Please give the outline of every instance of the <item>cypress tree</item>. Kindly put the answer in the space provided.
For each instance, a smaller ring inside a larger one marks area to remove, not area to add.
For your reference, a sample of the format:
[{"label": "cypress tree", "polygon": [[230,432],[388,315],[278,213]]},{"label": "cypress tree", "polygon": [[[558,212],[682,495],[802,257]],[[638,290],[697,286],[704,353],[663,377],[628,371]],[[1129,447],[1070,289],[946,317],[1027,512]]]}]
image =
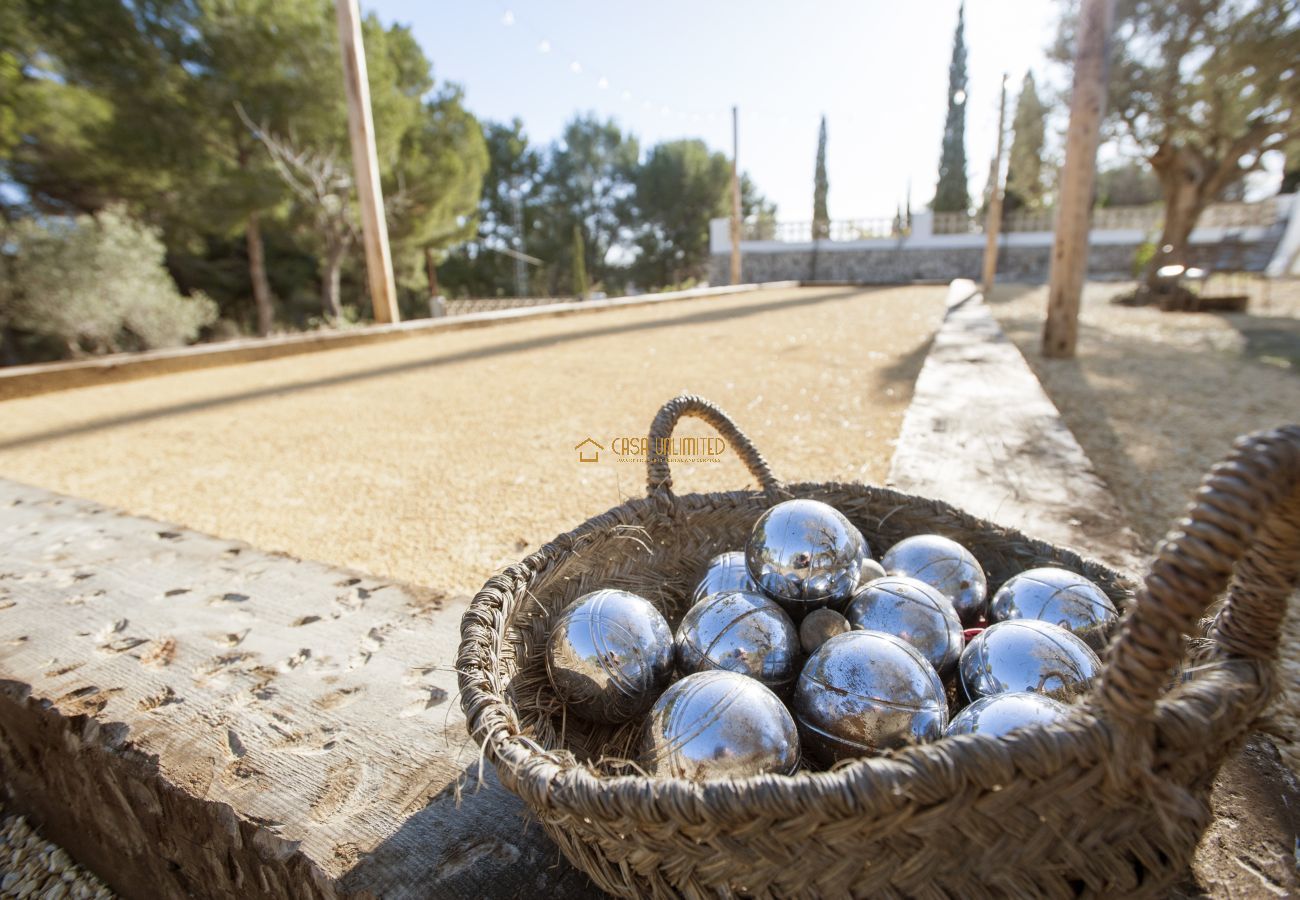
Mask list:
[{"label": "cypress tree", "polygon": [[824,239],[828,237],[830,222],[827,203],[828,185],[825,156],[826,152],[827,134],[826,119],[824,114],[821,119],[815,169],[814,192],[814,203],[812,233],[813,239]]},{"label": "cypress tree", "polygon": [[1042,157],[1044,142],[1046,108],[1038,96],[1032,72],[1027,72],[1024,78],[1013,122],[1014,135],[1010,150],[1004,210],[1010,212],[1020,208],[1035,209],[1043,206],[1044,192],[1042,173]]},{"label": "cypress tree", "polygon": [[937,187],[932,207],[935,212],[963,212],[969,209],[970,202],[967,184],[966,159],[964,140],[967,76],[964,37],[964,3],[960,6],[949,72],[948,103]]},{"label": "cypress tree", "polygon": [[589,292],[589,288],[585,262],[585,249],[581,225],[576,222],[573,227],[573,241],[572,256],[573,292],[576,298],[580,300],[585,299]]}]

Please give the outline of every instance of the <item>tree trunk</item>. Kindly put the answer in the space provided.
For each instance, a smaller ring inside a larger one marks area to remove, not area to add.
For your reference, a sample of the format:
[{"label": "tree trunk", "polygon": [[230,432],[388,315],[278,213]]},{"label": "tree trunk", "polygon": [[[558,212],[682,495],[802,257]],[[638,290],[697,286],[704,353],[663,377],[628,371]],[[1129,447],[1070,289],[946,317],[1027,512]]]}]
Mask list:
[{"label": "tree trunk", "polygon": [[264,244],[260,229],[260,220],[257,212],[249,212],[246,224],[246,238],[251,282],[256,313],[256,327],[258,336],[267,336],[270,332],[273,319],[273,299],[265,268]]},{"label": "tree trunk", "polygon": [[1197,155],[1186,149],[1161,147],[1150,161],[1160,179],[1164,201],[1164,221],[1160,238],[1145,277],[1145,285],[1148,292],[1159,292],[1164,285],[1156,273],[1164,266],[1187,265],[1190,235],[1204,209],[1211,198],[1214,186],[1214,171]]},{"label": "tree trunk", "polygon": [[346,249],[346,246],[327,247],[322,264],[322,313],[331,322],[335,322],[342,317],[340,290],[341,271]]}]

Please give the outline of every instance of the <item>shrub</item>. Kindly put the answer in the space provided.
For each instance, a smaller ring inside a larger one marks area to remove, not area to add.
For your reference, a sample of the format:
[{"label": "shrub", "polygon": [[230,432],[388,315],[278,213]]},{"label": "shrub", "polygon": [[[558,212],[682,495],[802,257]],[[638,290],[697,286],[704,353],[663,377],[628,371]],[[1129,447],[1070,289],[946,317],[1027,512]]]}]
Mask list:
[{"label": "shrub", "polygon": [[104,209],[98,215],[40,221],[25,220],[12,227],[3,240],[4,272],[0,279],[0,326],[59,341],[69,355],[148,349],[186,344],[217,317],[216,304],[204,295],[181,296],[163,264],[165,249],[157,233],[116,208]]},{"label": "shrub", "polygon": [[1154,258],[1156,253],[1156,242],[1148,237],[1135,251],[1132,266],[1133,274],[1136,279],[1141,279]]}]

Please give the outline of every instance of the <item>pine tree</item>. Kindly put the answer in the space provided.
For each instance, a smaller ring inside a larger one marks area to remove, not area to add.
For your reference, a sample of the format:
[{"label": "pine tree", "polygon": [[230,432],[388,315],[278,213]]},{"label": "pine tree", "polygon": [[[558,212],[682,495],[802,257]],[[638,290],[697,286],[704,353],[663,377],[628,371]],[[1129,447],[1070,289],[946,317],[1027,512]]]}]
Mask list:
[{"label": "pine tree", "polygon": [[1010,212],[1020,208],[1035,209],[1042,208],[1045,190],[1042,175],[1042,157],[1044,142],[1046,108],[1038,96],[1032,72],[1027,72],[1024,78],[1013,122],[1014,135],[1010,151],[1003,211]]},{"label": "pine tree", "polygon": [[826,119],[823,115],[821,120],[816,160],[814,187],[814,203],[812,233],[814,239],[824,239],[829,236],[830,222],[827,203],[828,183],[826,168],[826,152],[827,134]]},{"label": "pine tree", "polygon": [[937,187],[932,207],[935,212],[963,212],[968,210],[970,202],[967,184],[966,159],[964,139],[967,75],[964,36],[964,2],[959,9],[959,17],[956,29],[949,73],[948,103]]},{"label": "pine tree", "polygon": [[589,290],[585,261],[585,248],[581,224],[575,223],[573,227],[572,271],[573,277],[573,292],[576,298],[580,300],[587,298]]}]

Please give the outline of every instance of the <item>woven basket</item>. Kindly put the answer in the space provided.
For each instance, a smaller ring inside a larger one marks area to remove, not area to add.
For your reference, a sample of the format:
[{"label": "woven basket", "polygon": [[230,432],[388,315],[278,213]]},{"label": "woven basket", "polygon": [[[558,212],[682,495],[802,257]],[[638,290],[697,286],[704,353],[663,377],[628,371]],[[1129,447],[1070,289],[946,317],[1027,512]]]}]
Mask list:
[{"label": "woven basket", "polygon": [[[1153,895],[1180,879],[1212,814],[1207,800],[1216,771],[1269,701],[1273,658],[1286,601],[1300,569],[1300,426],[1242,438],[1229,458],[1211,471],[1186,517],[1163,543],[1135,599],[1122,575],[1068,551],[965,514],[945,503],[858,484],[780,484],[735,423],[711,403],[688,395],[665,404],[650,428],[653,449],[685,414],[710,422],[740,455],[763,490],[675,495],[665,458],[649,458],[649,495],[598,515],[487,581],[464,616],[458,666],[466,722],[507,788],[520,795],[569,860],[607,891],[622,896],[940,897]],[[712,554],[741,547],[762,510],[787,497],[816,497],[845,513],[878,553],[906,535],[936,531],[966,544],[987,570],[991,591],[1017,571],[1055,563],[1091,577],[1127,612],[1096,688],[1066,721],[1000,736],[969,735],[903,749],[822,772],[692,782],[644,777],[616,758],[632,756],[637,726],[595,726],[564,715],[544,674],[543,651],[551,619],[577,596],[600,587],[628,588],[655,602],[675,625],[685,610],[692,584]],[[1203,618],[1235,574],[1230,596],[1201,641],[1187,642]],[[1189,645],[1196,649],[1196,666],[1183,662]]]}]

